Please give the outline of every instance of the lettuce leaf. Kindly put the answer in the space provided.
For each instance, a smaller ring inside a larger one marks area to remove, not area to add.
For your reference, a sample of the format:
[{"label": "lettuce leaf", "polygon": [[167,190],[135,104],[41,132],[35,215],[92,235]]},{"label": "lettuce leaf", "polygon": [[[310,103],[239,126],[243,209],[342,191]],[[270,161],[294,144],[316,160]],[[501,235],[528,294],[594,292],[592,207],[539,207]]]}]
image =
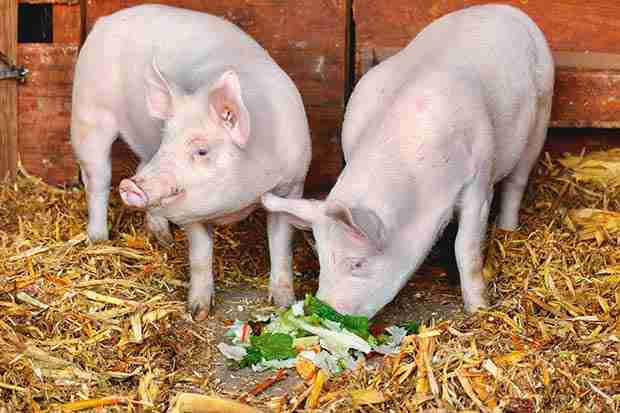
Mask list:
[{"label": "lettuce leaf", "polygon": [[329,320],[340,323],[344,328],[366,340],[370,334],[369,331],[369,321],[368,317],[362,316],[343,315],[339,313],[326,303],[307,293],[305,301],[306,313],[309,314],[315,315],[323,319]]},{"label": "lettuce leaf", "polygon": [[[345,329],[341,331],[334,331],[324,327],[313,325],[302,319],[297,319],[291,315],[287,317],[287,321],[300,329],[320,337],[322,347],[326,342],[331,348],[335,348],[342,352],[345,352],[352,348],[368,354],[371,350],[370,344],[363,339]],[[287,316],[286,312],[283,317]]]},{"label": "lettuce leaf", "polygon": [[418,323],[414,321],[410,321],[408,322],[402,323],[398,326],[405,329],[408,335],[414,334],[418,334],[419,330],[419,323]]},{"label": "lettuce leaf", "polygon": [[252,336],[250,340],[253,348],[257,349],[266,361],[273,360],[282,360],[296,357],[297,353],[293,347],[293,339],[290,335],[281,333],[265,333],[259,336]]},{"label": "lettuce leaf", "polygon": [[246,354],[243,358],[238,364],[238,368],[243,368],[251,366],[260,363],[262,359],[262,354],[257,348],[253,347],[248,347],[250,348],[246,348]]}]

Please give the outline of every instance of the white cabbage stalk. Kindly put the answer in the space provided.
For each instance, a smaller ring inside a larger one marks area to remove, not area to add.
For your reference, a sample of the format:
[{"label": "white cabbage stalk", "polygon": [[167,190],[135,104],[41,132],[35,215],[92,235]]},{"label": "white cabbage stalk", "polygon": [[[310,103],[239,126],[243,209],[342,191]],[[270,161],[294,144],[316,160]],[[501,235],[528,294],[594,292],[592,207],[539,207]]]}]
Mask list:
[{"label": "white cabbage stalk", "polygon": [[403,328],[396,326],[392,326],[385,329],[390,335],[389,341],[381,345],[374,348],[374,351],[381,354],[398,354],[400,351],[401,344],[404,338],[407,334],[407,330]]},{"label": "white cabbage stalk", "polygon": [[242,360],[246,356],[247,352],[245,348],[241,346],[235,346],[229,345],[225,343],[220,343],[216,346],[222,353],[226,357],[234,360],[238,362]]},{"label": "white cabbage stalk", "polygon": [[320,337],[324,343],[329,343],[330,348],[338,349],[345,352],[351,348],[368,354],[371,350],[370,345],[364,340],[356,335],[345,330],[338,331],[334,331],[321,327],[312,325],[304,321],[291,317],[287,320],[298,328]]},{"label": "white cabbage stalk", "polygon": [[303,300],[297,302],[291,306],[292,314],[296,317],[304,316],[304,302]]},{"label": "white cabbage stalk", "polygon": [[256,364],[252,365],[252,370],[256,372],[261,372],[270,369],[286,369],[295,367],[296,362],[296,358],[291,358],[284,360],[268,360],[270,361],[263,360]]}]

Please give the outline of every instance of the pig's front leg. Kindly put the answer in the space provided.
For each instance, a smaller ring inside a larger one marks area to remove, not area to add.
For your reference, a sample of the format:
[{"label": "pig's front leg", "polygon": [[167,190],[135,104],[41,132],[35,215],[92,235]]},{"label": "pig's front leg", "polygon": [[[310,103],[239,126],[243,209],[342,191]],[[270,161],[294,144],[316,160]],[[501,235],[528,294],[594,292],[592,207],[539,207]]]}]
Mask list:
[{"label": "pig's front leg", "polygon": [[211,225],[204,225],[200,223],[194,223],[184,227],[188,238],[189,244],[190,280],[190,284],[187,302],[188,309],[195,320],[202,321],[208,317],[214,289],[213,282],[212,264],[213,250],[213,231]]},{"label": "pig's front leg", "polygon": [[455,244],[455,254],[460,275],[462,295],[464,303],[464,308],[467,313],[472,313],[481,308],[487,307],[487,301],[485,297],[486,287],[483,277],[483,265],[482,248],[488,223],[488,216],[493,194],[487,179],[476,182],[464,190],[459,213],[459,226]]},{"label": "pig's front leg", "polygon": [[165,218],[153,215],[147,209],[146,216],[146,227],[149,233],[153,234],[160,244],[166,247],[172,246],[173,239],[168,220]]},{"label": "pig's front leg", "polygon": [[[284,307],[291,305],[295,299],[293,284],[292,263],[292,227],[283,213],[269,212],[267,215],[267,226],[271,268],[269,287],[269,297],[276,305]],[[299,185],[292,190],[288,197],[291,198],[300,198],[303,192],[303,186]]]}]

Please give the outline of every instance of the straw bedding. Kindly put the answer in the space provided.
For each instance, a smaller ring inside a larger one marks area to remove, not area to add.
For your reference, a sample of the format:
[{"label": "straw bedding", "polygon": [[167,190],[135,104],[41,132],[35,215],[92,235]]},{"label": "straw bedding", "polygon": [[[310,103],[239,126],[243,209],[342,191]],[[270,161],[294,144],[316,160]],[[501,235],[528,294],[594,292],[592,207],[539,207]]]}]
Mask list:
[{"label": "straw bedding", "polygon": [[[287,394],[275,397],[262,394],[270,380],[253,392],[226,392],[228,398],[238,398],[265,411],[350,411],[437,412],[470,411],[494,412],[577,411],[609,412],[620,410],[620,249],[620,151],[613,151],[541,161],[521,210],[522,227],[514,233],[490,230],[485,271],[494,307],[470,317],[460,316],[424,326],[417,335],[407,336],[400,355],[379,360],[375,368],[360,366],[356,371],[333,378],[320,374],[310,381],[289,388]],[[185,239],[179,230],[174,247],[162,248],[144,233],[141,214],[125,210],[113,196],[110,215],[112,241],[92,244],[85,238],[86,206],[82,189],[54,189],[23,173],[15,183],[0,185],[0,413],[15,411],[166,411],[174,395],[182,391],[220,395],[225,389],[206,374],[216,351],[215,333],[207,326],[191,321],[185,311],[187,259]],[[215,262],[216,282],[220,290],[246,283],[266,291],[267,256],[263,213],[258,213],[242,223],[217,229]],[[317,268],[308,245],[298,239],[295,253],[298,272]]]}]

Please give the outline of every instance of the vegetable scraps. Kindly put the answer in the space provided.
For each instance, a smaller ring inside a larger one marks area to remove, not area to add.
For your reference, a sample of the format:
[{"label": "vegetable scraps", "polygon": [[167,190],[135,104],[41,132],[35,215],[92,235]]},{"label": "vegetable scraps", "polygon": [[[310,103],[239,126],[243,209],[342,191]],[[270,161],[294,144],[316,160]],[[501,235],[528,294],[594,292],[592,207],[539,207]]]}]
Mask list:
[{"label": "vegetable scraps", "polygon": [[318,369],[324,369],[333,374],[337,374],[347,369],[352,369],[371,352],[384,354],[399,353],[402,339],[409,334],[416,333],[418,325],[413,322],[398,326],[388,327],[383,334],[371,335],[369,318],[362,316],[342,315],[326,303],[311,295],[307,295],[305,299],[294,304],[290,309],[281,311],[271,315],[244,322],[237,320],[225,335],[231,339],[232,344],[220,343],[217,348],[231,361],[231,367],[236,368],[250,367],[255,371],[278,368],[288,368],[297,367],[298,371],[308,371],[308,366],[314,366]]}]

